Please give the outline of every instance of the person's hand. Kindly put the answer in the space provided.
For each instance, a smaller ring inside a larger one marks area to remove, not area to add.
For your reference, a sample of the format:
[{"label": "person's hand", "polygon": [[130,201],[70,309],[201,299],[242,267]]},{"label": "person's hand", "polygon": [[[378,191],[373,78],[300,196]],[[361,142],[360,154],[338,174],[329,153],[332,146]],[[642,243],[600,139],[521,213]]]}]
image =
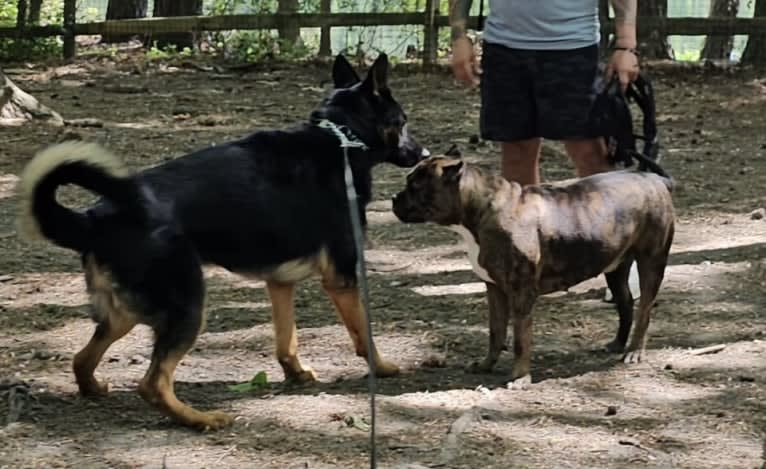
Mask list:
[{"label": "person's hand", "polygon": [[638,57],[634,50],[630,49],[616,49],[613,52],[606,69],[606,79],[608,83],[616,75],[619,79],[621,88],[624,92],[630,83],[634,81],[638,76],[639,72],[639,66]]},{"label": "person's hand", "polygon": [[480,68],[472,42],[468,37],[463,36],[452,42],[452,57],[451,64],[454,76],[461,82],[470,86],[477,86],[479,83],[479,76],[481,72]]}]

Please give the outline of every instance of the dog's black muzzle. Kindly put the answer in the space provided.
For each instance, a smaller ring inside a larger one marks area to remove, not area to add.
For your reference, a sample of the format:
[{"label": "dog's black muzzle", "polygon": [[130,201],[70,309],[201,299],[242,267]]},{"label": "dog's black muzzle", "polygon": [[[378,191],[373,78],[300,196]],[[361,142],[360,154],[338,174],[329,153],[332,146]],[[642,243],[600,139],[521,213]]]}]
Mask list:
[{"label": "dog's black muzzle", "polygon": [[398,193],[392,198],[392,210],[396,217],[403,223],[421,223],[425,222],[425,218],[420,212],[421,207],[408,195],[406,190]]},{"label": "dog's black muzzle", "polygon": [[395,153],[388,161],[400,167],[412,167],[430,155],[430,151],[424,147],[413,138],[405,125],[402,129],[398,136],[396,149],[392,151]]}]

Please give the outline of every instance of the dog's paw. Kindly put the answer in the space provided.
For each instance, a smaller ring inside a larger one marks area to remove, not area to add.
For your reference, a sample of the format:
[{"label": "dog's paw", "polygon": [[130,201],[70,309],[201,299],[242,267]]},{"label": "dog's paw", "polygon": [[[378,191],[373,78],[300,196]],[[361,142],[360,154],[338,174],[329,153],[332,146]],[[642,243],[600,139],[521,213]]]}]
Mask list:
[{"label": "dog's paw", "polygon": [[94,378],[90,379],[90,380],[78,383],[79,392],[83,397],[87,397],[91,398],[96,397],[102,397],[108,394],[109,390],[109,385],[105,382],[100,382]]},{"label": "dog's paw", "polygon": [[489,373],[493,370],[493,365],[487,362],[487,359],[482,361],[477,361],[472,363],[465,368],[465,372],[471,374],[480,374]]},{"label": "dog's paw", "polygon": [[523,390],[528,388],[532,383],[530,374],[526,374],[507,383],[506,387],[510,390]]},{"label": "dog's paw", "polygon": [[625,345],[616,340],[613,340],[604,346],[600,351],[608,353],[623,353],[625,350]]},{"label": "dog's paw", "polygon": [[203,431],[214,431],[219,430],[232,424],[234,420],[232,416],[222,412],[211,411],[207,412],[202,412],[198,421],[193,425],[197,428]]},{"label": "dog's paw", "polygon": [[385,361],[381,361],[375,365],[375,375],[382,378],[395,376],[399,374],[400,370],[399,366],[393,363]]},{"label": "dog's paw", "polygon": [[318,379],[316,374],[310,367],[305,367],[298,371],[292,371],[286,374],[284,379],[288,382],[297,384],[310,383],[314,382]]},{"label": "dog's paw", "polygon": [[643,350],[638,348],[637,350],[627,351],[623,356],[622,361],[626,364],[636,364],[641,362],[642,358]]}]

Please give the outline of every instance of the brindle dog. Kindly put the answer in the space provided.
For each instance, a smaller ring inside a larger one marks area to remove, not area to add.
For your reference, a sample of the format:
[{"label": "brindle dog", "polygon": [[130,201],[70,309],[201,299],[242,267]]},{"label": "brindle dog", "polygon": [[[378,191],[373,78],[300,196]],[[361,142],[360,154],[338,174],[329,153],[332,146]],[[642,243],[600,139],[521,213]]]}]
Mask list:
[{"label": "brindle dog", "polygon": [[[497,176],[490,177],[459,159],[430,157],[417,165],[407,177],[406,188],[393,198],[393,212],[404,223],[431,222],[452,227],[464,234],[469,245],[469,256],[475,271],[486,283],[489,308],[489,349],[487,358],[468,367],[471,372],[490,372],[505,346],[509,319],[513,317],[513,344],[515,359],[511,379],[515,386],[531,382],[530,370],[532,309],[538,295],[563,290],[605,272],[609,287],[614,292],[619,318],[619,326],[616,337],[607,347],[611,352],[625,352],[623,359],[626,363],[640,362],[644,350],[651,309],[662,282],[674,231],[674,209],[671,194],[673,182],[656,164],[651,165],[661,174],[631,170],[616,171],[555,184],[523,187]],[[630,266],[635,259],[638,268],[641,293],[637,322],[630,344],[625,348],[633,320],[633,300],[627,283]]]}]

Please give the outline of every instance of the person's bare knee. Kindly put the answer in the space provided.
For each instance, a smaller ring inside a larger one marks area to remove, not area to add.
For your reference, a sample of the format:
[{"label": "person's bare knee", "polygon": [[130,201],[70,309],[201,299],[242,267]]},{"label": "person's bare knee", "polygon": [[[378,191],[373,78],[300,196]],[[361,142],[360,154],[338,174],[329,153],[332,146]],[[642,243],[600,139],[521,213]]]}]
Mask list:
[{"label": "person's bare knee", "polygon": [[585,140],[571,140],[563,142],[567,153],[574,163],[578,177],[583,177],[598,173],[609,171],[613,169],[613,165],[609,162],[606,145],[602,139],[589,139]]},{"label": "person's bare knee", "polygon": [[532,139],[513,142],[503,142],[501,145],[502,154],[501,167],[501,173],[505,179],[517,182],[522,185],[539,184],[540,182],[539,166],[541,139],[536,138]]}]

